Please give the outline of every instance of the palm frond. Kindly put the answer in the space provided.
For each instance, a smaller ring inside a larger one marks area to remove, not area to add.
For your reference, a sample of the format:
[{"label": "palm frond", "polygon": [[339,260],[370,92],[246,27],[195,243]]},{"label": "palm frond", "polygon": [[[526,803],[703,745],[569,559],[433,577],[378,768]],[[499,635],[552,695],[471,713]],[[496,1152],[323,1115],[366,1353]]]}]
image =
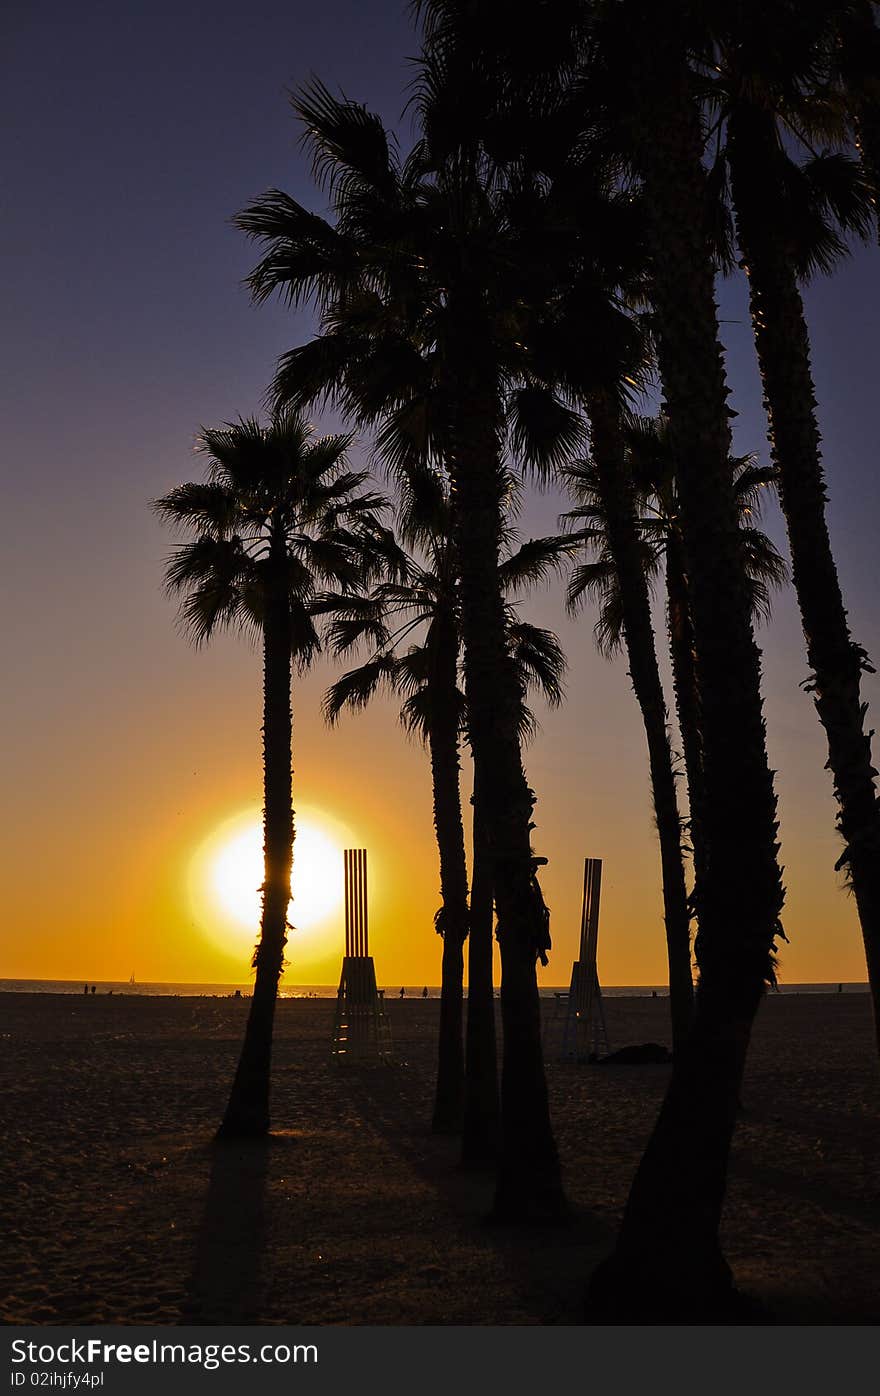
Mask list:
[{"label": "palm frond", "polygon": [[600,601],[617,583],[617,574],[612,560],[608,557],[603,557],[598,560],[580,564],[572,572],[567,589],[567,608],[573,614],[579,610],[588,597]]},{"label": "palm frond", "polygon": [[224,538],[235,529],[238,518],[237,502],[234,493],[225,485],[215,481],[187,483],[177,487],[152,503],[153,510],[160,518],[174,526],[184,527],[208,533],[217,538]]},{"label": "palm frond", "polygon": [[402,725],[407,732],[418,737],[423,742],[428,739],[432,717],[431,703],[427,686],[423,685],[410,693],[401,706],[399,717]]},{"label": "palm frond", "polygon": [[508,624],[508,640],[512,655],[518,668],[524,689],[537,688],[552,708],[560,706],[564,698],[563,678],[567,667],[566,657],[554,632],[522,621],[515,621]]},{"label": "palm frond", "polygon": [[309,211],[280,190],[271,189],[233,219],[234,224],[252,239],[268,244],[268,250],[245,280],[256,303],[262,303],[277,292],[291,306],[322,300],[332,290],[336,294],[342,285],[355,285],[361,274],[360,264],[352,244],[324,219]]},{"label": "palm frond", "polygon": [[544,581],[550,573],[559,571],[579,548],[580,542],[569,534],[528,540],[499,564],[498,573],[502,588],[506,592],[529,589]]},{"label": "palm frond", "polygon": [[352,181],[357,180],[387,198],[396,188],[396,162],[392,157],[392,145],[381,119],[361,104],[348,99],[343,95],[336,97],[322,81],[314,79],[291,96],[291,105],[305,127],[304,143],[311,153],[313,174],[316,182],[338,196],[351,191]]},{"label": "palm frond", "polygon": [[322,711],[328,723],[334,724],[344,709],[360,710],[366,707],[383,684],[393,684],[396,668],[396,662],[393,656],[383,654],[346,673],[327,690],[322,701]]},{"label": "palm frond", "polygon": [[291,651],[296,668],[301,672],[308,671],[321,648],[321,642],[308,608],[298,597],[291,601],[290,610],[291,636]]},{"label": "palm frond", "polygon": [[367,641],[376,649],[388,645],[391,637],[387,627],[377,616],[364,615],[357,617],[347,617],[337,616],[327,628],[327,639],[334,653],[341,656]]},{"label": "palm frond", "polygon": [[586,438],[586,425],[582,416],[564,404],[552,390],[539,385],[527,385],[514,390],[509,398],[509,418],[512,446],[515,455],[540,478],[547,478],[551,472],[565,465],[582,448]]}]

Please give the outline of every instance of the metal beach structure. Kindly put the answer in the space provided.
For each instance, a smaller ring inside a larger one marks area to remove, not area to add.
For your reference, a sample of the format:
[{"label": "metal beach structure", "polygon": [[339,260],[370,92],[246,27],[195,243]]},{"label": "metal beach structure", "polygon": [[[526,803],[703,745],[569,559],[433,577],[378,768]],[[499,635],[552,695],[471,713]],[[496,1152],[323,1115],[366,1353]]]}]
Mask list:
[{"label": "metal beach structure", "polygon": [[602,995],[597,972],[597,952],[602,860],[586,858],[584,862],[584,878],[579,951],[579,958],[573,963],[569,994],[556,994],[555,1012],[546,1027],[561,1030],[559,1057],[564,1060],[590,1061],[610,1051]]},{"label": "metal beach structure", "polygon": [[345,947],[334,1022],[332,1052],[336,1060],[354,1062],[385,1060],[391,1057],[391,1034],[382,996],[377,989],[374,963],[368,949],[368,914],[367,855],[365,849],[345,849],[344,860]]}]

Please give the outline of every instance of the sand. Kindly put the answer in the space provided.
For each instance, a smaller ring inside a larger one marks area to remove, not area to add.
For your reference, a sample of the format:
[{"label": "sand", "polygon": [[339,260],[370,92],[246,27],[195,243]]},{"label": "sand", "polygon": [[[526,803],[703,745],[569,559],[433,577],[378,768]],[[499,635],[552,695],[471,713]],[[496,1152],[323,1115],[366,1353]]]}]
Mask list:
[{"label": "sand", "polygon": [[[0,1186],[4,1216],[0,1266],[0,1319],[15,1324],[153,1323],[550,1324],[580,1322],[585,1278],[611,1244],[632,1176],[669,1074],[664,1066],[597,1068],[550,1062],[548,1069],[554,1120],[575,1219],[566,1230],[485,1227],[491,1184],[456,1171],[456,1143],[428,1134],[438,1003],[391,1002],[395,1065],[343,1070],[329,1059],[332,1001],[292,1000],[279,1005],[273,1103],[275,1136],[266,1146],[210,1148],[238,1051],[247,1003],[228,999],[0,994]],[[782,1324],[880,1323],[880,1079],[867,996],[772,996],[761,1011],[750,1060],[725,1216],[724,1245],[740,1285],[767,1301]],[[665,1001],[612,999],[607,1005],[611,1045],[668,1039]]]}]

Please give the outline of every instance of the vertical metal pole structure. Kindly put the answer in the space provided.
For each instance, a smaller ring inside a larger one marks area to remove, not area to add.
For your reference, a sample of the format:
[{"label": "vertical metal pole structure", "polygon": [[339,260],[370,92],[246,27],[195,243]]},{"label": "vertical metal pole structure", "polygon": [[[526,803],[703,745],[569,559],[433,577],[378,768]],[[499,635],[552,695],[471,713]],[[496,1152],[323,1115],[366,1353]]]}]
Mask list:
[{"label": "vertical metal pole structure", "polygon": [[581,953],[579,979],[578,1011],[586,1026],[591,1026],[591,1011],[597,977],[597,946],[602,864],[601,859],[585,859],[585,892],[582,925]]},{"label": "vertical metal pole structure", "polygon": [[367,849],[344,850],[345,932],[347,957],[367,958],[369,954],[368,945],[368,899],[367,876]]},{"label": "vertical metal pole structure", "polygon": [[365,957],[369,955],[368,944],[368,899],[367,876],[367,853],[365,848],[361,852],[362,859],[363,879],[363,948],[362,952]]},{"label": "vertical metal pole structure", "polygon": [[345,849],[344,856],[345,955],[337,1002],[332,1051],[337,1060],[358,1061],[390,1059],[392,1049],[390,1028],[376,984],[374,965],[369,955],[368,936],[367,849]]},{"label": "vertical metal pole structure", "polygon": [[357,850],[355,855],[357,871],[358,903],[358,932],[357,955],[362,958],[364,954],[363,939],[363,850]]},{"label": "vertical metal pole structure", "polygon": [[360,957],[361,953],[360,940],[360,916],[361,912],[360,895],[360,877],[359,850],[354,849],[352,853],[354,875],[353,890],[353,905],[354,935],[353,953],[355,957]]},{"label": "vertical metal pole structure", "polygon": [[364,897],[363,880],[363,850],[356,850],[356,860],[358,879],[358,946],[357,953],[359,957],[363,957],[364,953],[363,942],[363,913],[364,909],[363,902]]},{"label": "vertical metal pole structure", "polygon": [[350,854],[347,848],[344,852],[344,903],[345,925],[345,957],[348,958],[351,954],[350,879]]}]

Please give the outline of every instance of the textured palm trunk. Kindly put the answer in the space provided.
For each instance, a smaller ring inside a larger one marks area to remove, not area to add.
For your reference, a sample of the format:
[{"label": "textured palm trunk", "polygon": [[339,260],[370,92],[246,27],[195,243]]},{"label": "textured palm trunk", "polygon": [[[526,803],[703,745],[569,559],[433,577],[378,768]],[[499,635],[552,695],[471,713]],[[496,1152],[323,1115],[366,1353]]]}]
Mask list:
[{"label": "textured palm trunk", "polygon": [[769,976],[783,895],[777,852],[776,802],[767,758],[760,686],[760,662],[751,627],[750,598],[728,457],[730,446],[726,383],[718,327],[712,258],[703,224],[702,134],[685,59],[683,5],[661,7],[635,0],[620,13],[634,39],[619,109],[630,114],[635,159],[643,179],[651,222],[653,292],[658,349],[678,481],[691,594],[703,739],[708,865],[699,893],[699,929],[695,949],[700,975],[692,1035],[675,1060],[670,1087],[631,1189],[615,1253],[595,1274],[590,1293],[597,1312],[631,1321],[651,1321],[654,1314],[692,1322],[728,1301],[729,1274],[720,1250],[719,1229],[739,1088],[751,1026]]},{"label": "textured palm trunk", "polygon": [[693,1005],[690,946],[690,921],[682,851],[681,828],[663,688],[657,661],[647,581],[637,530],[633,493],[628,475],[618,409],[605,394],[592,394],[588,402],[592,448],[606,521],[608,544],[618,578],[631,683],[642,715],[647,740],[651,784],[661,857],[662,889],[667,950],[674,1051],[680,1051],[691,1025]]},{"label": "textured palm trunk", "polygon": [[501,1092],[501,1142],[494,1212],[497,1218],[514,1221],[561,1216],[565,1210],[558,1156],[552,1130],[543,1058],[536,964],[545,942],[543,909],[535,895],[530,837],[534,797],[524,775],[519,732],[523,699],[520,683],[506,647],[504,606],[498,576],[503,480],[500,453],[500,407],[495,379],[481,365],[493,362],[479,313],[470,315],[470,307],[480,305],[480,293],[473,288],[449,352],[454,385],[453,447],[450,459],[454,532],[460,570],[462,629],[469,733],[481,803],[497,913],[502,965],[501,1002],[504,1037]]},{"label": "textured palm trunk", "polygon": [[468,933],[468,885],[460,790],[459,719],[457,679],[458,637],[454,619],[437,618],[432,626],[429,644],[431,658],[429,743],[433,785],[434,819],[439,854],[442,906],[437,925],[443,938],[438,1066],[432,1129],[438,1133],[455,1133],[461,1130],[464,1106],[463,982],[463,946]]},{"label": "textured palm trunk", "polygon": [[772,155],[775,132],[772,115],[747,112],[729,123],[729,160],[739,242],[748,269],[753,330],[770,426],[771,455],[779,471],[780,498],[787,527],[794,585],[799,604],[816,710],[827,737],[828,757],[838,808],[837,826],[845,847],[837,868],[845,867],[854,892],[863,935],[878,1043],[880,1049],[880,812],[861,690],[862,672],[872,672],[864,651],[851,638],[826,519],[827,494],[821,458],[810,357],[809,336],[793,264],[776,229],[767,193],[773,189]]},{"label": "textured palm trunk", "polygon": [[274,1015],[286,941],[294,833],[292,798],[291,625],[284,564],[284,539],[278,535],[272,542],[274,581],[267,600],[263,634],[264,650],[264,705],[263,728],[264,779],[264,878],[260,938],[254,954],[255,980],[243,1045],[227,1108],[218,1133],[219,1137],[250,1137],[266,1135],[270,1125],[269,1103]]},{"label": "textured palm trunk", "polygon": [[693,852],[695,883],[699,884],[706,867],[703,758],[693,636],[688,585],[681,542],[675,534],[669,534],[666,549],[666,573],[667,607],[671,663],[676,710],[682,743],[688,789],[690,839]]},{"label": "textured palm trunk", "polygon": [[478,1169],[494,1165],[498,1155],[500,1118],[493,976],[493,937],[494,903],[489,852],[480,805],[479,792],[475,784],[473,815],[473,857],[468,950],[468,981],[464,1117],[461,1161],[464,1168]]}]

